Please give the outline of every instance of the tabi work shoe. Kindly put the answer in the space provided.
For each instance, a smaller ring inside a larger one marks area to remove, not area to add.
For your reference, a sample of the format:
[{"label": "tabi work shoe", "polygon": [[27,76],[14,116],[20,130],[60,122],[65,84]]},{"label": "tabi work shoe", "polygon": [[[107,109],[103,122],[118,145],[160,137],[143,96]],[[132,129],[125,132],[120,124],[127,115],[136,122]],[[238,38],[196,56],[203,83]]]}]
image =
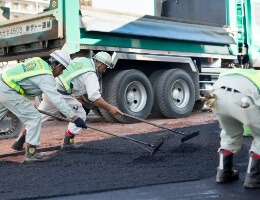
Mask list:
[{"label": "tabi work shoe", "polygon": [[20,134],[18,138],[12,143],[11,148],[18,151],[24,150],[24,147],[23,146],[25,142],[26,134],[26,129],[24,129]]},{"label": "tabi work shoe", "polygon": [[49,161],[50,159],[50,157],[44,156],[38,153],[36,147],[36,146],[31,145],[27,145],[26,153],[25,157],[24,162],[30,163],[31,162],[42,162]]},{"label": "tabi work shoe", "polygon": [[229,151],[225,150],[221,150],[219,153],[219,166],[217,169],[216,182],[221,183],[225,183],[234,181],[239,179],[239,174],[237,170],[232,170],[233,160],[233,153]]},{"label": "tabi work shoe", "polygon": [[72,136],[66,135],[64,137],[64,141],[62,147],[63,148],[72,148],[76,147],[75,143],[74,142],[74,137],[76,136]]}]

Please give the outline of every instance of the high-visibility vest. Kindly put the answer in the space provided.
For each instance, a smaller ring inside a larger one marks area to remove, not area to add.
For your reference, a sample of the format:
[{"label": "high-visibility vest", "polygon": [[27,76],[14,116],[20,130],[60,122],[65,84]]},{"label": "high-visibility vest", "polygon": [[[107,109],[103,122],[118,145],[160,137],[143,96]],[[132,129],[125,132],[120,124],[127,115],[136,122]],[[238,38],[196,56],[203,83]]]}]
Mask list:
[{"label": "high-visibility vest", "polygon": [[67,70],[64,70],[63,74],[58,77],[61,82],[66,90],[67,93],[71,95],[72,91],[71,81],[78,76],[85,73],[90,72],[96,72],[95,70],[95,66],[92,64],[91,59],[86,58],[82,57],[83,58],[79,58],[71,62]]},{"label": "high-visibility vest", "polygon": [[1,75],[3,81],[9,86],[24,96],[32,97],[35,96],[42,94],[42,92],[38,94],[27,94],[21,87],[17,82],[21,81],[27,78],[39,75],[48,74],[53,75],[52,71],[50,67],[47,62],[38,57],[35,57],[31,59],[24,63],[17,64],[16,66],[10,69],[9,69]]},{"label": "high-visibility vest", "polygon": [[242,69],[238,68],[236,69],[229,70],[225,72],[222,72],[219,77],[220,78],[224,76],[235,75],[240,75],[245,77],[252,81],[258,88],[260,92],[260,72],[256,70],[250,69]]}]

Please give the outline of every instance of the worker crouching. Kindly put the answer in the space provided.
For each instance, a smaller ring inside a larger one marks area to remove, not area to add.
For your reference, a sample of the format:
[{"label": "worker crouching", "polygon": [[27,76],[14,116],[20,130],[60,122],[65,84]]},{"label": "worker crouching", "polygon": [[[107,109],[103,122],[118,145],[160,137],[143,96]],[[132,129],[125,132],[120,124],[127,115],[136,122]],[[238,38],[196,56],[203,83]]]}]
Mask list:
[{"label": "worker crouching", "polygon": [[233,161],[233,155],[238,154],[241,148],[244,129],[243,125],[248,126],[251,131],[254,138],[250,150],[249,162],[244,184],[245,187],[250,188],[260,188],[260,108],[260,97],[259,93],[260,89],[260,72],[250,69],[234,69],[220,74],[218,81],[214,84],[211,92],[212,98],[208,98],[205,103],[210,107],[217,116],[219,122],[222,128],[221,134],[220,135],[221,139],[219,151],[219,164],[217,171],[216,182],[223,183],[234,181],[238,179],[239,175],[238,171],[232,169]]},{"label": "worker crouching", "polygon": [[[80,116],[84,121],[86,118],[86,113],[82,105],[83,102],[84,104],[85,98],[80,96],[87,94],[90,101],[94,102],[97,106],[107,110],[113,114],[123,114],[118,108],[111,105],[104,101],[101,96],[99,83],[98,76],[105,72],[107,68],[112,68],[112,61],[111,57],[108,53],[104,52],[99,52],[91,59],[83,57],[80,57],[73,59],[68,68],[68,70],[65,70],[63,74],[56,78],[57,90],[73,112]],[[77,126],[73,123],[69,123],[68,128],[65,134],[63,143],[62,148],[68,148],[75,147],[74,138],[75,136],[81,134],[82,128]],[[59,114],[59,110],[55,107],[46,94],[42,94],[43,100],[39,106],[39,110],[47,112],[51,114]],[[24,143],[22,139],[18,139],[19,147],[13,149],[17,150],[21,149]],[[41,115],[42,123],[48,120],[51,117],[43,114]],[[76,97],[81,97],[79,102]]]},{"label": "worker crouching", "polygon": [[30,102],[27,97],[32,97],[45,93],[53,104],[67,117],[73,120],[76,125],[83,128],[87,128],[85,122],[79,117],[72,112],[56,89],[56,83],[54,78],[62,74],[64,69],[68,67],[71,60],[69,54],[61,50],[56,50],[51,55],[51,65],[50,65],[42,59],[38,57],[33,58],[24,63],[20,63],[14,67],[1,74],[0,83],[0,119],[7,114],[8,110],[15,114],[26,126],[26,129],[12,145],[12,147],[16,147],[22,149],[19,145],[22,141],[27,143],[26,153],[24,161],[29,162],[47,161],[50,158],[40,155],[37,151],[36,146],[40,145],[41,120],[41,116],[37,109]]}]

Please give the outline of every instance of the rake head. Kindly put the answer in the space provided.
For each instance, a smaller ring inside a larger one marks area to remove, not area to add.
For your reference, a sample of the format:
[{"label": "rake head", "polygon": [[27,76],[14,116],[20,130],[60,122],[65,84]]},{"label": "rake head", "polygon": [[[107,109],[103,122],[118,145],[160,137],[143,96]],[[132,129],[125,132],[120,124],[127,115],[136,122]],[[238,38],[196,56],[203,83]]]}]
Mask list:
[{"label": "rake head", "polygon": [[156,146],[151,153],[151,157],[152,156],[159,150],[159,148],[163,145],[164,141],[163,139],[161,142],[160,141],[158,145],[156,145]]},{"label": "rake head", "polygon": [[185,136],[186,137],[181,138],[181,143],[182,143],[190,139],[199,135],[199,131],[195,131],[197,132],[194,132],[190,134]]}]

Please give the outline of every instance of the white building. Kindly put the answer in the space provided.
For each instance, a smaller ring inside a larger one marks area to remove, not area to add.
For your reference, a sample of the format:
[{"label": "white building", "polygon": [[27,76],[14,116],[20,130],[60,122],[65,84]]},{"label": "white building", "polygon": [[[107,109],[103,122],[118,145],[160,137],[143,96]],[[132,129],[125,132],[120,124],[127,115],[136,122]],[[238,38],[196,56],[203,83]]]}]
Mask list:
[{"label": "white building", "polygon": [[[0,0],[0,7],[9,7],[10,9],[10,19],[18,18],[19,17],[32,14],[36,14],[43,11],[44,9],[49,8],[49,6],[50,0]],[[15,61],[11,61],[13,62],[0,63],[0,74],[9,68],[13,67],[13,66],[18,63]]]},{"label": "white building", "polygon": [[50,0],[0,0],[0,8],[1,6],[5,7],[9,7],[10,9],[10,19],[32,14],[36,14],[43,11],[45,9],[49,7]]}]

